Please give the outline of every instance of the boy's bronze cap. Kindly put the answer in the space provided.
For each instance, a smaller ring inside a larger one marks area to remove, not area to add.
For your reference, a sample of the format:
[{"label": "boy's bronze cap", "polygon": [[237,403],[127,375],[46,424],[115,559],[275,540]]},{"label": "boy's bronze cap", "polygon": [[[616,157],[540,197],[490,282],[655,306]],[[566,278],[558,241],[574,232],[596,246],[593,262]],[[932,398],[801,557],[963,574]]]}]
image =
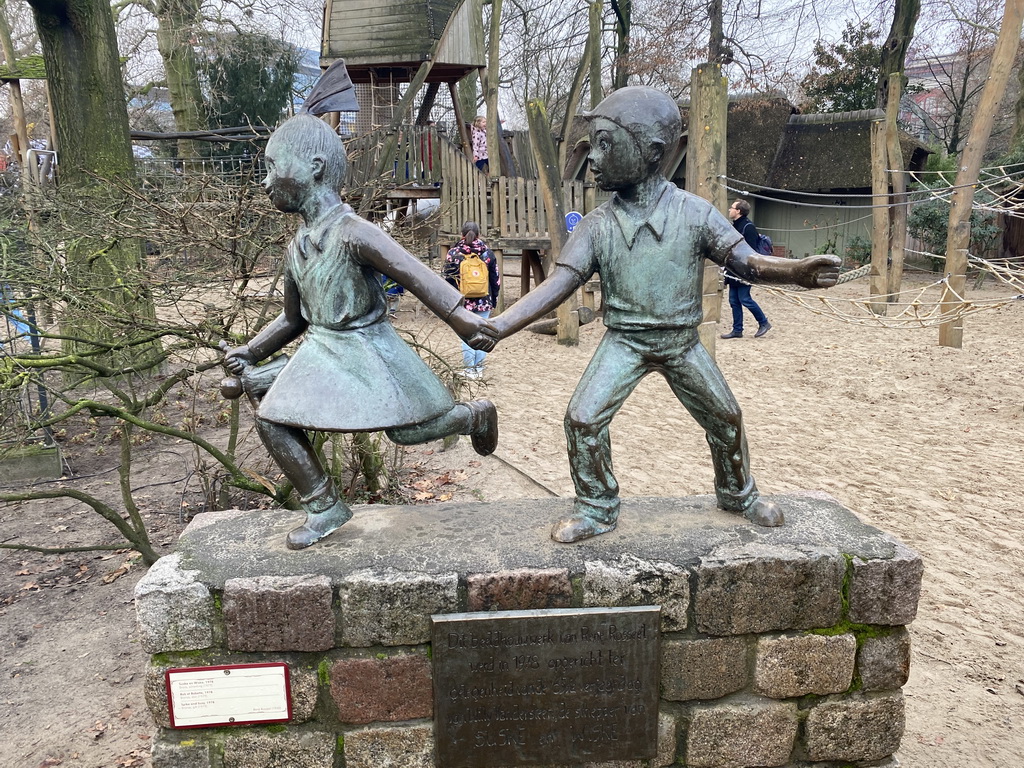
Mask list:
[{"label": "boy's bronze cap", "polygon": [[621,126],[638,139],[655,140],[665,144],[674,144],[679,138],[681,131],[681,121],[679,107],[671,97],[661,91],[645,86],[629,86],[613,92],[599,103],[592,111],[579,113],[587,119],[603,117]]}]

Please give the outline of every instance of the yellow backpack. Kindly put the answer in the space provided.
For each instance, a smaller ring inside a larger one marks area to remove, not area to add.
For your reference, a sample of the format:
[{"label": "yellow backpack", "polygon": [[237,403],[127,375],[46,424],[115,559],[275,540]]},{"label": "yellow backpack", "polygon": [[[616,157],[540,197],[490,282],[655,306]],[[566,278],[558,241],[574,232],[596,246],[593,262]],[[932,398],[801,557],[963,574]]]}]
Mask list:
[{"label": "yellow backpack", "polygon": [[489,279],[487,265],[475,252],[465,255],[460,265],[459,278],[459,290],[465,298],[482,298],[489,295]]}]

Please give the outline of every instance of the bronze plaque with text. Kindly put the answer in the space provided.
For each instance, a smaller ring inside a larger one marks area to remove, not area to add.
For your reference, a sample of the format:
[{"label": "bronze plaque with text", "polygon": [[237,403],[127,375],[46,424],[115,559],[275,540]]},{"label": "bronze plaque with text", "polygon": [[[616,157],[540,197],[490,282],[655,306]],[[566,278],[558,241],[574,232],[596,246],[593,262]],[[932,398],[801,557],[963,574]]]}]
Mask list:
[{"label": "bronze plaque with text", "polygon": [[655,757],[659,690],[660,608],[646,607],[603,609],[563,609],[432,615],[432,644],[436,763],[444,768],[472,768],[645,759]]}]

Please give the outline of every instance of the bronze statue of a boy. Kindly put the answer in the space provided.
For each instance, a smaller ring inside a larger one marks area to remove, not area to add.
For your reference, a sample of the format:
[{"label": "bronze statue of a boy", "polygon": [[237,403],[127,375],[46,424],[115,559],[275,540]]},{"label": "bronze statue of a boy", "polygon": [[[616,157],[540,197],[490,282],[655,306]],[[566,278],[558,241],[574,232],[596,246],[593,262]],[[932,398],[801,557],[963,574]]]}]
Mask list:
[{"label": "bronze statue of a boy", "polygon": [[[385,273],[414,294],[465,339],[485,347],[493,346],[493,331],[484,328],[482,318],[462,308],[462,295],[377,227],[357,216],[338,194],[348,163],[341,140],[325,122],[309,114],[300,114],[286,121],[272,136],[266,148],[267,175],[262,184],[277,209],[301,215],[303,222],[290,244],[286,256],[283,312],[245,345],[226,351],[225,367],[242,377],[243,388],[257,406],[256,425],[262,440],[299,495],[307,520],[286,537],[289,549],[305,548],[342,526],[352,515],[318,458],[305,431],[354,432],[383,430],[397,444],[415,444],[454,434],[470,434],[477,453],[493,453],[497,439],[497,416],[493,404],[485,400],[456,403],[441,381],[396,332],[387,318],[386,302],[376,273]],[[304,338],[291,360],[282,357],[260,368],[254,366],[304,334]]]},{"label": "bronze statue of a boy", "polygon": [[796,284],[808,287],[826,287],[836,284],[840,260],[832,254],[792,260],[757,254],[710,203],[670,183],[659,170],[665,151],[679,141],[681,124],[678,106],[668,96],[648,87],[626,87],[611,94],[590,113],[591,169],[600,188],[613,191],[613,197],[586,216],[573,232],[545,281],[491,323],[502,339],[555,308],[597,272],[601,276],[606,332],[569,403],[565,423],[571,472],[577,496],[573,515],[556,523],[551,537],[565,543],[613,531],[620,507],[618,484],[613,474],[608,424],[643,376],[656,371],[664,376],[678,399],[705,430],[713,459],[718,506],[763,526],[782,525],[783,515],[776,505],[760,497],[751,474],[740,408],[715,362],[698,340],[697,328],[702,318],[701,264],[707,257],[745,280]]}]

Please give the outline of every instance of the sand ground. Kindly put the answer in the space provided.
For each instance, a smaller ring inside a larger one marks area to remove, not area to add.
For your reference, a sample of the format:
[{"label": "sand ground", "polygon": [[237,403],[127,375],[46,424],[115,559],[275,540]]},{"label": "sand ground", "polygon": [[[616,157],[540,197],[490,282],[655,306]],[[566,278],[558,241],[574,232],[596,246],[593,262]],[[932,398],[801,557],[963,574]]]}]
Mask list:
[{"label": "sand ground", "polygon": [[[918,768],[1001,768],[1024,765],[1024,602],[1019,595],[1024,521],[1019,476],[1024,428],[1024,301],[966,317],[963,350],[937,347],[937,330],[898,330],[840,322],[756,289],[775,329],[762,337],[718,342],[718,362],[744,410],[754,474],[764,494],[801,489],[823,490],[921,553],[926,567],[918,618],[912,626],[913,664],[906,694],[907,729],[899,755],[902,765]],[[133,768],[147,766],[151,725],[140,694],[146,657],[138,645],[131,601],[132,587],[143,571],[127,553],[50,556],[4,551],[0,553],[0,644],[4,671],[0,685],[0,765],[15,767]],[[439,472],[462,469],[454,498],[491,499],[571,494],[561,418],[573,389],[603,333],[600,321],[583,328],[579,347],[560,347],[553,338],[522,332],[489,356],[485,382],[473,385],[475,393],[495,400],[502,424],[497,455],[479,461],[463,439],[452,451],[433,445],[416,450],[409,462]],[[644,380],[611,425],[615,466],[625,497],[711,493],[712,475],[704,436],[658,376]],[[0,507],[0,539],[62,529],[89,533],[96,516],[65,503]],[[152,490],[153,514],[147,513],[162,552],[171,552],[179,525],[176,515],[157,514],[158,498],[178,497],[186,480]],[[137,463],[139,476],[181,478],[180,467],[157,449]],[[991,281],[970,296],[977,301],[1009,297],[1014,291]],[[425,319],[407,300],[398,322],[422,328]],[[862,280],[833,289],[837,298],[863,295],[866,285]],[[440,331],[430,335],[457,357],[457,343]],[[932,278],[918,275],[909,284],[921,288]],[[117,486],[112,475],[91,481]]]}]

